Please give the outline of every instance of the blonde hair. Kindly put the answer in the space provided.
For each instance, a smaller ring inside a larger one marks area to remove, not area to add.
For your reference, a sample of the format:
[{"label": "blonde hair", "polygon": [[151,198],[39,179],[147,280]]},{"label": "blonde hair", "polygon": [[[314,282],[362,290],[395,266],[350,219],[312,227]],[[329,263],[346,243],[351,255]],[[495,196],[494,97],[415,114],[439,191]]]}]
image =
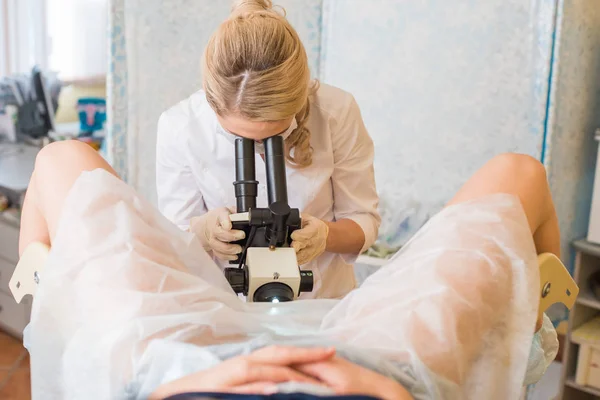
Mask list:
[{"label": "blonde hair", "polygon": [[310,96],[318,89],[318,81],[311,83],[307,55],[297,33],[285,18],[285,10],[281,15],[275,11],[270,0],[237,0],[233,6],[230,17],[222,23],[210,39],[204,53],[202,66],[203,72],[203,85],[209,104],[218,115],[236,114],[254,121],[276,121],[285,119],[295,115],[297,127],[286,140],[287,160],[295,166],[304,167],[312,164],[312,148],[310,144],[310,132],[306,126],[310,108]]}]

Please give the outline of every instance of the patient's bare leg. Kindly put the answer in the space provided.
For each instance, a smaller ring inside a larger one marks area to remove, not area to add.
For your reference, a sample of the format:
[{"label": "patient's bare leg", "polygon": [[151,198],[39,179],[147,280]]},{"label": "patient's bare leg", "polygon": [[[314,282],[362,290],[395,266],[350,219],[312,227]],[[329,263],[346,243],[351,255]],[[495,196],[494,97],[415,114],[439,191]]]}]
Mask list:
[{"label": "patient's bare leg", "polygon": [[[526,214],[538,254],[549,252],[560,258],[560,237],[558,221],[544,167],[539,161],[530,156],[519,154],[503,154],[493,158],[474,174],[458,192],[448,205],[455,204],[492,194],[505,193],[518,196]],[[536,324],[536,330],[541,327],[542,321],[538,320]]]},{"label": "patient's bare leg", "polygon": [[71,187],[83,171],[89,171],[97,169],[104,169],[117,177],[116,173],[96,151],[86,144],[78,141],[66,141],[51,144],[42,149],[38,155],[25,199],[22,212],[19,248],[20,255],[30,243],[37,241],[50,245],[55,234],[63,205],[66,197]]},{"label": "patient's bare leg", "polygon": [[[497,322],[496,312],[503,309],[506,298],[495,295],[500,292],[510,293],[513,285],[509,258],[505,262],[494,260],[501,265],[505,264],[506,270],[491,278],[487,259],[482,258],[476,268],[469,269],[469,280],[460,273],[461,255],[449,253],[447,260],[450,268],[440,269],[439,276],[454,292],[441,295],[438,301],[454,313],[454,320],[449,322],[460,346],[453,348],[436,336],[436,332],[417,318],[412,322],[412,342],[423,361],[435,371],[459,383],[465,378],[466,367],[460,368],[452,357],[453,352],[458,351],[462,354],[464,359],[475,359],[481,350],[484,343],[482,339]],[[551,252],[560,257],[560,238],[557,217],[551,196],[544,167],[540,162],[529,156],[513,154],[504,154],[494,158],[484,165],[459,191],[448,205],[453,205],[488,195],[504,193],[513,195],[519,198],[525,212],[537,253]],[[499,253],[494,255],[494,244],[488,244],[479,250],[491,257],[500,257]],[[542,321],[538,320],[536,324],[536,330],[541,327]],[[490,310],[489,314],[481,310]],[[453,294],[460,293],[460,297]]]},{"label": "patient's bare leg", "polygon": [[[344,298],[325,321],[324,326],[337,339],[355,346],[378,349],[394,360],[401,361],[415,357],[431,371],[461,386],[472,379],[491,379],[489,385],[498,380],[497,398],[512,398],[508,391],[511,366],[524,365],[519,358],[530,344],[523,341],[534,329],[534,309],[539,298],[534,275],[537,262],[536,253],[549,252],[559,255],[559,236],[557,220],[543,165],[531,157],[507,154],[496,157],[483,166],[459,191],[449,204],[456,207],[446,209],[419,232],[401,251],[395,259],[375,273],[359,288]],[[493,355],[499,363],[486,366],[487,376],[472,375],[473,367],[486,355]],[[518,209],[515,199],[501,197],[465,204],[480,197],[502,193],[512,195],[519,199],[525,215]],[[489,346],[492,337],[499,347]]]},{"label": "patient's bare leg", "polygon": [[505,193],[517,196],[520,200],[528,220],[538,254],[549,252],[560,257],[560,238],[557,217],[546,176],[545,168],[540,162],[529,156],[517,154],[503,154],[494,158],[487,163],[469,179],[453,198],[448,205],[456,204],[491,194]]}]

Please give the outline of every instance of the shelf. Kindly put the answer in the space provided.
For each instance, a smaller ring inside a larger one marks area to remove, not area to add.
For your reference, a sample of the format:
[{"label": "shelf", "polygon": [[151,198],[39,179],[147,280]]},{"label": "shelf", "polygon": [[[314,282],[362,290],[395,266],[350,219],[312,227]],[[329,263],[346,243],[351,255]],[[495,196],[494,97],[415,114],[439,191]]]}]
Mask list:
[{"label": "shelf", "polygon": [[575,249],[585,254],[592,255],[598,257],[600,257],[600,245],[593,243],[583,239],[573,242]]},{"label": "shelf", "polygon": [[568,386],[587,393],[600,397],[600,390],[590,387],[577,384],[574,377],[569,377],[564,383]]},{"label": "shelf", "polygon": [[583,239],[572,242],[577,254],[575,261],[573,276],[580,289],[578,297],[569,314],[569,327],[564,344],[563,366],[564,370],[562,381],[563,391],[562,400],[574,400],[584,398],[600,398],[600,389],[589,386],[578,384],[575,379],[578,363],[580,345],[588,345],[598,348],[599,344],[584,339],[580,340],[574,339],[572,335],[574,329],[581,327],[588,321],[600,315],[600,299],[596,298],[589,284],[590,276],[600,270],[600,245]]},{"label": "shelf", "polygon": [[594,348],[600,348],[600,344],[598,343],[591,342],[581,341],[576,338],[575,338],[572,336],[570,336],[570,343],[578,345],[588,345]]},{"label": "shelf", "polygon": [[578,305],[579,304],[592,308],[599,310],[600,310],[600,301],[597,300],[590,292],[583,290],[581,290],[579,295],[576,301]]}]

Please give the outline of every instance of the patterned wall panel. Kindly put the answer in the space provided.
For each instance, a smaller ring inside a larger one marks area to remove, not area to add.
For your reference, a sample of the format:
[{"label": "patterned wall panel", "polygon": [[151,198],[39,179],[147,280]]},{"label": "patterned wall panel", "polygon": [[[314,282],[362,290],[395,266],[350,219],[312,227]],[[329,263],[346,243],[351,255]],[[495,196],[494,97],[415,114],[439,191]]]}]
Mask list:
[{"label": "patterned wall panel", "polygon": [[[541,156],[547,100],[555,1],[492,0],[488,1],[454,0],[391,1],[387,0],[324,0],[321,77],[324,81],[352,92],[361,107],[366,124],[375,142],[378,186],[384,203],[405,214],[408,209],[419,209],[426,214],[431,214],[441,207],[473,172],[494,155],[509,151]],[[398,217],[388,211],[383,226],[398,226]],[[403,226],[409,234],[419,227],[422,217]]]}]

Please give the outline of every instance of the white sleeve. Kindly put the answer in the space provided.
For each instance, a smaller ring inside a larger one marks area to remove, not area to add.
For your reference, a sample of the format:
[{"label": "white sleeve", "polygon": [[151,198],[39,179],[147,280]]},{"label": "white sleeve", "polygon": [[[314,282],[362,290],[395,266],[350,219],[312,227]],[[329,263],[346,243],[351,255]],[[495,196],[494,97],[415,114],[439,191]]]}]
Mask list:
[{"label": "white sleeve", "polygon": [[158,200],[158,207],[161,213],[182,229],[188,229],[190,218],[204,214],[207,210],[204,201],[186,157],[185,151],[186,141],[180,137],[179,133],[170,123],[167,115],[163,113],[160,118],[158,124],[156,156],[156,181]]},{"label": "white sleeve", "polygon": [[332,140],[334,156],[334,168],[332,179],[334,202],[334,215],[336,220],[349,219],[357,223],[363,229],[365,240],[361,253],[367,250],[376,240],[381,221],[378,209],[379,200],[376,188],[373,163],[374,155],[374,146],[363,122],[359,107],[352,96],[346,115],[340,120],[332,133]]}]

